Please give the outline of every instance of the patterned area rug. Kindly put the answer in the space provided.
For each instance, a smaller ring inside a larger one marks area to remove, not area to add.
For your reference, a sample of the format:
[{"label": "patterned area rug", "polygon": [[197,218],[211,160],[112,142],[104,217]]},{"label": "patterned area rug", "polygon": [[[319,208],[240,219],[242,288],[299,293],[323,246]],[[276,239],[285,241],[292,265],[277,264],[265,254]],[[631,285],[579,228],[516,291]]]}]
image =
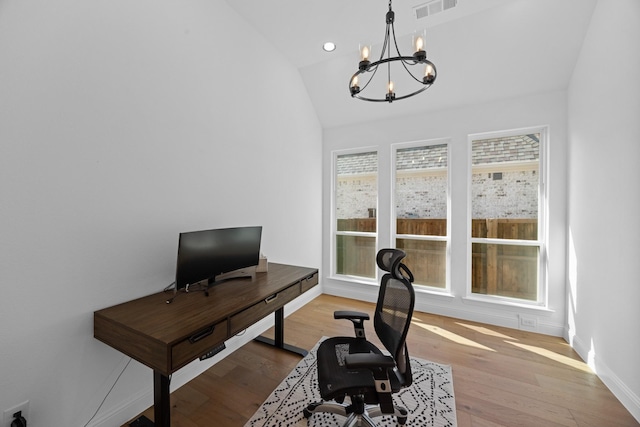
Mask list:
[{"label": "patterned area rug", "polygon": [[[298,364],[260,407],[244,427],[330,427],[342,426],[346,418],[334,414],[322,413],[313,414],[308,420],[303,416],[303,410],[308,403],[320,401],[316,369],[316,352],[319,342]],[[413,377],[413,384],[394,396],[394,401],[410,411],[406,426],[435,427],[456,427],[456,416],[451,367],[412,357],[411,362]],[[397,427],[396,417],[384,416],[374,418],[380,427]]]}]

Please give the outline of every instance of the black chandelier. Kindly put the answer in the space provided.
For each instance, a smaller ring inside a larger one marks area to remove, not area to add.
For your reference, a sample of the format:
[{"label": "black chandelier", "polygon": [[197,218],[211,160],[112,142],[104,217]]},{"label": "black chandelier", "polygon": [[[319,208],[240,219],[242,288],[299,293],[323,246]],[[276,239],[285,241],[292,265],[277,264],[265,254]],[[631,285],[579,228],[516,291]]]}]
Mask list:
[{"label": "black chandelier", "polygon": [[[359,63],[358,70],[350,79],[349,88],[351,96],[362,100],[374,102],[391,102],[411,97],[428,89],[435,81],[437,74],[435,65],[426,58],[426,53],[424,49],[425,32],[414,34],[413,41],[415,52],[412,56],[401,56],[397,43],[394,26],[395,14],[392,9],[391,0],[389,0],[389,9],[386,15],[386,30],[380,58],[373,62],[369,61],[371,47],[367,45],[360,47],[361,59]],[[411,78],[421,85],[412,85],[419,88],[407,94],[397,95],[394,91],[394,84],[391,78],[391,62],[400,62]],[[363,92],[372,81],[379,68],[382,64],[387,64],[387,91],[384,98],[366,97]],[[416,77],[409,67],[420,66],[424,64],[424,72],[420,77]],[[359,77],[369,75],[368,80],[362,86]],[[393,37],[393,44],[397,56],[391,57],[391,51],[392,47],[391,36]]]}]

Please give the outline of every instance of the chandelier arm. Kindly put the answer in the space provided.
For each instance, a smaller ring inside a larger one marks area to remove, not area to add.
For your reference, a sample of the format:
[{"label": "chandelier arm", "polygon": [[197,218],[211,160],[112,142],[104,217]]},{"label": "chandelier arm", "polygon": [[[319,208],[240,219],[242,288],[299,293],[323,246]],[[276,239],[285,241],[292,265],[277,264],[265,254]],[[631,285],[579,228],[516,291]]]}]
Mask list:
[{"label": "chandelier arm", "polygon": [[368,101],[371,102],[387,102],[388,104],[388,100],[386,99],[377,99],[364,97],[357,94],[351,96],[353,97],[362,100]]},{"label": "chandelier arm", "polygon": [[[359,89],[359,91],[364,91],[373,79],[378,69],[378,65],[380,64],[380,60],[370,64],[370,66],[365,70],[360,70],[355,73],[351,78],[349,82],[349,88],[351,91],[351,86],[354,78],[357,76],[364,75],[365,72],[369,72],[372,73],[370,77],[362,88]],[[357,97],[354,95],[352,95],[352,97]]]},{"label": "chandelier arm", "polygon": [[394,23],[391,23],[391,27],[393,38],[393,40],[398,57],[402,57],[402,56],[399,50],[395,33],[395,28],[393,24]]},{"label": "chandelier arm", "polygon": [[387,46],[389,42],[389,25],[391,24],[387,24],[386,27],[385,33],[385,37],[383,43],[380,56],[379,61],[383,59],[384,58],[385,50],[387,50]]},{"label": "chandelier arm", "polygon": [[365,72],[370,72],[372,73],[370,77],[367,81],[365,85],[360,88],[360,91],[364,91],[373,79],[378,69],[379,61],[375,61],[377,62],[372,63],[370,67],[366,70],[356,72],[352,77],[349,84],[349,87],[351,87],[351,81],[352,83],[354,77],[361,75],[364,75]]},{"label": "chandelier arm", "polygon": [[[390,61],[388,62],[387,63],[387,85],[390,93],[392,91],[391,76],[391,61]],[[390,59],[391,57],[391,47],[390,43],[387,47],[387,58]],[[388,23],[387,25],[387,35],[389,35],[388,31],[389,25]],[[393,23],[391,23],[391,28],[393,31]],[[394,44],[395,42],[395,35],[394,37]]]},{"label": "chandelier arm", "polygon": [[[407,66],[406,62],[403,60],[399,61],[401,62],[404,68],[407,72],[413,79],[421,84],[425,84],[422,80],[418,78],[411,72]],[[415,62],[413,65],[417,64],[419,62]]]},{"label": "chandelier arm", "polygon": [[411,56],[399,56],[401,57],[384,58],[378,61],[372,62],[369,67],[370,68],[376,67],[381,64],[389,62],[398,61],[400,61],[410,63],[406,61],[416,60]]},{"label": "chandelier arm", "polygon": [[[375,68],[377,72],[377,67],[382,64],[395,61],[400,61],[403,65],[408,73],[417,81],[422,84],[426,84],[423,81],[415,77],[411,71],[407,69],[406,64],[415,65],[421,61],[416,61],[413,56],[401,56],[397,57],[389,58],[384,58],[378,61],[371,63],[369,69]],[[425,65],[431,65],[435,73],[436,70],[435,65],[431,61],[427,60],[422,61]],[[373,74],[371,78],[369,81],[373,78]],[[355,74],[360,74],[359,72]]]},{"label": "chandelier arm", "polygon": [[[371,102],[389,102],[389,100],[385,98],[371,98],[363,96],[362,93],[368,84],[372,81],[376,71],[377,71],[379,65],[395,61],[399,61],[403,62],[412,60],[414,57],[404,56],[405,57],[383,58],[382,60],[371,63],[368,69],[369,70],[373,69],[373,74],[366,84],[358,93],[352,94],[352,97]],[[426,83],[422,81],[418,81],[423,85],[420,89],[405,95],[397,96],[393,99],[395,101],[408,98],[422,92],[431,87],[433,83]],[[351,78],[362,74],[367,71],[359,71]],[[432,65],[435,72],[435,67],[431,61],[426,60],[425,63]],[[413,74],[409,73],[414,77]]]},{"label": "chandelier arm", "polygon": [[401,96],[396,97],[395,100],[399,100],[408,98],[418,94],[428,89],[432,85],[425,85],[418,90],[417,90],[409,94]]},{"label": "chandelier arm", "polygon": [[415,65],[421,62],[417,60],[413,57],[403,57],[400,53],[395,33],[395,29],[393,24],[391,24],[392,33],[393,35],[393,39],[396,51],[404,68],[411,77],[416,81],[422,84],[424,84],[421,79],[416,78],[407,66],[407,64],[411,65]]},{"label": "chandelier arm", "polygon": [[[406,95],[395,97],[394,101],[405,99],[411,97],[420,93],[428,89],[431,85],[425,85],[418,90]],[[374,102],[384,102],[389,103],[388,99],[382,99],[370,98],[362,96],[359,94],[354,94],[356,95],[352,95],[352,97],[367,101]]]}]

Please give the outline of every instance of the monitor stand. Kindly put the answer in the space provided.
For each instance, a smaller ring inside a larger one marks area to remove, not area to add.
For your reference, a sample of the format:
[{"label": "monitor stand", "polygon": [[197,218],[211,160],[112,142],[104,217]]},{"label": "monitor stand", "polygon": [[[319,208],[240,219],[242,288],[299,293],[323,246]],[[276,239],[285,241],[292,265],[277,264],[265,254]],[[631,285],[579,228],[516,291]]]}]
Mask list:
[{"label": "monitor stand", "polygon": [[[221,274],[215,277],[214,280],[208,281],[207,279],[191,284],[187,284],[184,289],[185,293],[197,291],[204,291],[205,296],[209,296],[209,290],[212,286],[230,280],[236,279],[249,278],[253,281],[255,280],[256,272],[256,266],[251,266],[253,267],[243,268],[230,272]],[[170,298],[166,300],[167,304],[171,303],[176,297],[178,293],[178,290],[174,289],[174,295]]]},{"label": "monitor stand", "polygon": [[255,280],[256,270],[255,266],[251,267],[239,269],[231,272],[221,274],[216,276],[212,282],[209,282],[209,286],[228,280],[239,278],[251,278],[252,281]]},{"label": "monitor stand", "polygon": [[244,268],[230,272],[221,274],[217,276],[211,281],[210,280],[204,289],[206,296],[209,296],[209,289],[213,286],[229,280],[249,278],[253,281],[255,280],[255,267],[250,267],[248,268]]}]

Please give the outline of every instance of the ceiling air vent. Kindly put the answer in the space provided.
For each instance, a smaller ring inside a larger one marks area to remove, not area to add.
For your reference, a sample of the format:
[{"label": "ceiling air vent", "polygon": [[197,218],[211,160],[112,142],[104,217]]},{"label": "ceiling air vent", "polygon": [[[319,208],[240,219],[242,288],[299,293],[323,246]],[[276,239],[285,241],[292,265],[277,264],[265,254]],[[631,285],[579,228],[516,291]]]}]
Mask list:
[{"label": "ceiling air vent", "polygon": [[416,19],[419,19],[436,14],[445,10],[451,9],[457,5],[457,0],[434,0],[414,7]]}]

